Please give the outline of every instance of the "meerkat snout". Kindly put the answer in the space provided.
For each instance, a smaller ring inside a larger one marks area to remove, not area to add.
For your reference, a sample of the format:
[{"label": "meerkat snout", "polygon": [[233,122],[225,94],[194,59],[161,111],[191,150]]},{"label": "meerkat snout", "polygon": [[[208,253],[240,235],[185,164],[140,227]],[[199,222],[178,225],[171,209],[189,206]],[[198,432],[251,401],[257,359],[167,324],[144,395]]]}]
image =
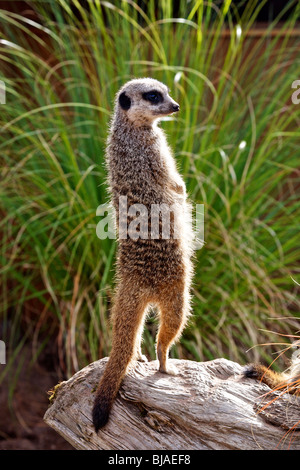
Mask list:
[{"label": "meerkat snout", "polygon": [[120,91],[117,97],[118,102],[121,112],[125,114],[128,119],[135,125],[150,125],[156,120],[167,115],[172,114],[179,111],[180,107],[178,103],[173,100],[170,96],[168,87],[155,79],[145,78],[143,79],[134,79],[127,83]]}]

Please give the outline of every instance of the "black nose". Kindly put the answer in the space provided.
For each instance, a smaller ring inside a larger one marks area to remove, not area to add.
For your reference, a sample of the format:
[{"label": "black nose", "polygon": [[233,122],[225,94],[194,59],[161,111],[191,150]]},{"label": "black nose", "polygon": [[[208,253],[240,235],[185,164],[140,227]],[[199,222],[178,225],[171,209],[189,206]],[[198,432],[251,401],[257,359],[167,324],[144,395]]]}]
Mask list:
[{"label": "black nose", "polygon": [[176,103],[172,105],[173,110],[175,111],[179,111],[180,107],[179,104]]}]

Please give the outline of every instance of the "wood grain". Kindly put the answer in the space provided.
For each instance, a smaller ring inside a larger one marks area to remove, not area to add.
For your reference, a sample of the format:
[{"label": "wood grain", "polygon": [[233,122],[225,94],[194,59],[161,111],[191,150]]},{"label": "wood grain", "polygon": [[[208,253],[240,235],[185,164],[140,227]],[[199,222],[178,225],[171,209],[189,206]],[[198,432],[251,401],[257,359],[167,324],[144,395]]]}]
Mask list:
[{"label": "wood grain", "polygon": [[108,358],[104,358],[89,365],[77,373],[70,379],[60,384],[44,417],[46,423],[60,434],[77,449],[126,450],[170,450],[215,449],[262,450],[285,449],[300,450],[300,399],[291,395],[274,393],[264,384],[243,377],[242,368],[239,364],[223,359],[200,363],[182,360],[171,360],[180,372],[178,376],[168,376],[157,371],[157,362],[137,363],[125,378],[112,410],[109,423],[96,435],[92,426],[91,413],[95,390]]}]

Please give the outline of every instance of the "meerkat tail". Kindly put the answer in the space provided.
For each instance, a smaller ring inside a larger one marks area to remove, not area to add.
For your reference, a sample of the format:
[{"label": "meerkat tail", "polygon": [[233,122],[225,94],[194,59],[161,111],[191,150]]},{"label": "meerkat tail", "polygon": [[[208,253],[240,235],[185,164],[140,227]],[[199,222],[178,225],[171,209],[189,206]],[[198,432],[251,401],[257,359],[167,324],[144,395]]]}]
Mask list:
[{"label": "meerkat tail", "polygon": [[254,378],[268,385],[270,388],[275,389],[283,385],[284,383],[284,379],[283,375],[276,372],[260,364],[250,364],[245,367],[244,372],[244,376],[248,378]]},{"label": "meerkat tail", "polygon": [[100,381],[96,394],[93,410],[93,422],[96,432],[107,423],[112,405],[120,387],[122,381],[127,371],[128,367],[138,356],[140,350],[139,345],[140,337],[147,305],[147,301],[141,296],[137,299],[128,295],[130,291],[126,283],[121,283],[117,291],[112,313],[113,321],[113,341],[111,354],[103,375]]},{"label": "meerkat tail", "polygon": [[93,415],[93,422],[96,432],[108,422],[110,412],[112,405],[120,387],[122,380],[126,374],[126,370],[131,358],[124,355],[122,356],[111,356],[105,370],[96,392],[94,403],[92,417]]},{"label": "meerkat tail", "polygon": [[[123,379],[126,374],[128,366],[135,357],[134,351],[132,347],[131,347],[133,343],[131,339],[128,343],[129,348],[124,347],[120,354],[120,350],[113,350],[97,389],[94,403],[92,417],[93,415],[93,422],[96,432],[108,422],[111,408],[121,385]],[[124,341],[126,344],[126,340],[124,337]]]},{"label": "meerkat tail", "polygon": [[[300,395],[300,375],[293,373],[279,373],[268,368],[260,364],[253,363],[255,364],[249,364],[245,367],[243,372],[245,377],[257,379],[266,384],[273,390],[278,391],[282,391],[286,390],[288,393],[293,394]],[[292,367],[295,367],[294,363]]]}]

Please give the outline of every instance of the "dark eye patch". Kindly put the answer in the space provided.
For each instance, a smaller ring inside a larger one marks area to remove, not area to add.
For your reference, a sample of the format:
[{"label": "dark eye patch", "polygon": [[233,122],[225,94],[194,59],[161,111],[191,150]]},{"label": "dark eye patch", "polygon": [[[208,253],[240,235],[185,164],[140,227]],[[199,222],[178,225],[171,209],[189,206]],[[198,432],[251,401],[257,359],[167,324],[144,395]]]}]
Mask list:
[{"label": "dark eye patch", "polygon": [[163,95],[158,91],[153,90],[153,91],[146,92],[142,94],[143,99],[152,103],[153,104],[157,104],[163,102]]},{"label": "dark eye patch", "polygon": [[120,96],[119,97],[119,103],[122,109],[127,111],[130,107],[131,105],[131,101],[129,97],[127,96],[125,92],[122,92]]}]

